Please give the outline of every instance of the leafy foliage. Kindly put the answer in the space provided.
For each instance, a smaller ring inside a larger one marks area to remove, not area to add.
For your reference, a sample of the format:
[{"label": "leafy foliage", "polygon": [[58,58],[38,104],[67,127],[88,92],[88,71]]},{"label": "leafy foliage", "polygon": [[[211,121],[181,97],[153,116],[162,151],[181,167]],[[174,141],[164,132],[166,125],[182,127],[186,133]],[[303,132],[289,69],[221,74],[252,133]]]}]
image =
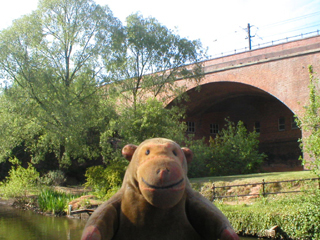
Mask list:
[{"label": "leafy foliage", "polygon": [[66,182],[66,178],[64,172],[60,170],[56,170],[54,171],[50,171],[47,173],[42,177],[41,178],[41,183],[42,183],[48,186],[59,186],[65,183]]},{"label": "leafy foliage", "polygon": [[192,161],[188,166],[188,176],[192,178],[196,178],[201,177],[210,176],[210,168],[207,167],[208,163],[209,163],[212,156],[212,150],[205,141],[205,139],[200,139],[198,140],[194,139],[194,136],[190,135],[185,138],[184,142],[184,146],[185,146],[191,149],[193,153],[193,157]]},{"label": "leafy foliage", "polygon": [[[207,56],[199,41],[191,41],[181,37],[160,24],[155,18],[144,18],[137,14],[129,16],[125,27],[113,15],[109,8],[100,6],[92,0],[40,0],[37,10],[15,21],[11,27],[0,32],[0,74],[9,84],[2,90],[0,98],[0,161],[5,161],[11,156],[18,156],[13,149],[19,149],[35,163],[43,160],[58,161],[60,169],[69,167],[75,159],[78,163],[103,157],[106,163],[118,155],[110,140],[137,143],[147,138],[155,136],[163,136],[174,139],[181,138],[184,126],[177,121],[184,112],[174,108],[170,110],[162,108],[161,102],[180,96],[186,86],[177,86],[176,79],[183,78],[198,82],[203,76],[200,62]],[[151,97],[161,99],[159,103],[154,100],[146,100]],[[102,87],[105,83],[113,83]]]},{"label": "leafy foliage", "polygon": [[216,175],[232,175],[250,173],[256,172],[259,168],[266,156],[264,153],[259,153],[258,148],[259,141],[258,140],[259,135],[255,132],[248,132],[244,125],[242,121],[238,121],[237,125],[227,119],[226,129],[225,127],[215,138],[210,140],[210,146],[212,149],[212,156],[211,161],[208,165],[210,168],[211,174]]},{"label": "leafy foliage", "polygon": [[139,144],[146,139],[156,137],[166,137],[177,141],[183,139],[186,125],[179,120],[185,115],[182,110],[177,108],[165,109],[162,103],[156,99],[149,98],[146,102],[137,104],[135,108],[131,107],[127,107],[121,108],[119,118],[114,120],[110,124],[112,131],[111,133],[116,132],[123,138],[126,143]]},{"label": "leafy foliage", "polygon": [[119,188],[121,186],[125,171],[125,167],[126,165],[122,162],[113,162],[106,167],[100,166],[95,166],[88,168],[85,175],[86,179],[85,186],[91,188],[96,195],[100,198],[108,198],[114,194]]},{"label": "leafy foliage", "polygon": [[309,105],[305,106],[305,113],[299,118],[298,123],[300,127],[306,133],[304,138],[302,139],[302,143],[301,147],[306,157],[308,156],[311,161],[307,161],[304,159],[302,163],[312,170],[320,177],[320,117],[319,113],[320,105],[320,98],[319,79],[314,76],[313,67],[309,65],[309,77],[310,81],[309,88]]},{"label": "leafy foliage", "polygon": [[9,172],[9,174],[4,182],[0,182],[1,192],[2,193],[4,197],[8,198],[17,197],[26,197],[30,192],[34,191],[39,179],[40,175],[32,165],[33,164],[29,163],[27,168],[22,167],[21,164],[18,159],[14,158],[13,158],[9,160],[13,165]]},{"label": "leafy foliage", "polygon": [[96,87],[108,79],[102,58],[108,58],[110,65],[117,57],[117,47],[113,40],[120,38],[121,23],[114,17],[109,9],[96,4],[91,0],[41,0],[37,10],[15,21],[11,27],[0,32],[0,69],[2,76],[12,84],[3,91],[1,110],[4,116],[0,119],[1,133],[0,144],[3,149],[2,154],[2,160],[10,155],[12,148],[23,145],[25,149],[32,157],[33,162],[44,160],[46,154],[53,153],[59,161],[61,166],[68,166],[72,158],[79,160],[97,158],[99,154],[99,141],[92,143],[88,141],[88,137],[93,131],[97,136],[102,131],[107,123],[107,117],[110,112],[110,105],[102,103],[103,90]]},{"label": "leafy foliage", "polygon": [[[105,139],[116,136],[122,139],[126,143],[140,144],[144,139],[155,137],[166,137],[181,143],[184,139],[185,125],[179,121],[184,118],[184,109],[180,109],[176,107],[169,109],[164,109],[164,102],[167,103],[169,99],[178,98],[183,98],[185,87],[178,84],[176,80],[182,78],[192,81],[199,82],[203,77],[201,61],[206,57],[205,51],[202,47],[200,41],[191,41],[181,37],[161,24],[155,19],[150,17],[146,18],[138,14],[133,14],[127,17],[127,24],[124,30],[125,41],[123,47],[123,53],[125,57],[115,65],[113,70],[114,78],[122,80],[110,88],[114,93],[118,103],[117,111],[119,116],[110,123],[110,131],[104,135]],[[194,65],[186,65],[192,63]]]},{"label": "leafy foliage", "polygon": [[[141,15],[137,14],[132,14],[126,18],[127,25],[124,30],[125,39],[124,43],[123,52],[124,56],[123,61],[119,61],[114,70],[115,79],[120,79],[125,81],[119,82],[120,86],[119,88],[124,102],[133,107],[151,97],[157,97],[164,101],[180,95],[186,89],[175,81],[180,78],[187,79],[198,82],[203,77],[202,68],[200,61],[206,59],[206,53],[199,41],[191,41],[180,36],[159,23],[157,20],[151,17],[145,18]],[[186,65],[192,63],[194,65]]]}]

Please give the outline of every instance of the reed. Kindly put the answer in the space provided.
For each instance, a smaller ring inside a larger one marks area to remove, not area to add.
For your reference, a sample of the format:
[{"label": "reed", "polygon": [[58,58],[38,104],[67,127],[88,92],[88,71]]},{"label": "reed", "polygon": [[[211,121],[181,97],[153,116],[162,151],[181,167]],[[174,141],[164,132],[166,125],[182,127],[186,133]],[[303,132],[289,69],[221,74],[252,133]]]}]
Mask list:
[{"label": "reed", "polygon": [[49,188],[47,188],[42,190],[38,196],[38,205],[41,211],[45,212],[49,212],[56,215],[62,215],[66,212],[68,203],[72,200],[78,197],[74,195],[65,193],[63,192],[59,192]]}]

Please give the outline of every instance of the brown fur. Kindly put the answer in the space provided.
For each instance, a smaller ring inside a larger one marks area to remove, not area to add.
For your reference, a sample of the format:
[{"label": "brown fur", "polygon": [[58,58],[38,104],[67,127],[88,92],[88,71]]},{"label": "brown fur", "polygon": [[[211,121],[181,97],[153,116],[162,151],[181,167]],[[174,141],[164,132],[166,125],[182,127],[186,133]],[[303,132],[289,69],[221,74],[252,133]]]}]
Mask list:
[{"label": "brown fur", "polygon": [[176,143],[171,140],[160,138],[146,140],[138,146],[132,145],[126,145],[122,151],[123,156],[130,161],[130,163],[126,172],[121,189],[110,199],[99,207],[92,215],[87,223],[82,236],[82,240],[107,240],[112,239],[117,240],[134,239],[145,240],[156,239],[175,240],[220,239],[227,240],[238,239],[229,222],[220,210],[198,193],[192,190],[187,175],[187,163],[190,163],[192,159],[192,151],[186,148],[182,148]]}]

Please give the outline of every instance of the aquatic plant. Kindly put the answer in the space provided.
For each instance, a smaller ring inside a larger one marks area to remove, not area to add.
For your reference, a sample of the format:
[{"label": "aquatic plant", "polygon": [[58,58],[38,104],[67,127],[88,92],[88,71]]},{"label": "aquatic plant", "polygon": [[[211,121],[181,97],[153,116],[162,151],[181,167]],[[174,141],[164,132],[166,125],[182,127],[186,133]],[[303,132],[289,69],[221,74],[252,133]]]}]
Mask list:
[{"label": "aquatic plant", "polygon": [[38,197],[38,205],[41,211],[46,212],[51,212],[49,213],[60,215],[65,213],[67,209],[68,206],[67,206],[70,201],[78,197],[78,196],[70,194],[68,194],[64,192],[59,192],[49,188],[44,188],[40,193]]}]

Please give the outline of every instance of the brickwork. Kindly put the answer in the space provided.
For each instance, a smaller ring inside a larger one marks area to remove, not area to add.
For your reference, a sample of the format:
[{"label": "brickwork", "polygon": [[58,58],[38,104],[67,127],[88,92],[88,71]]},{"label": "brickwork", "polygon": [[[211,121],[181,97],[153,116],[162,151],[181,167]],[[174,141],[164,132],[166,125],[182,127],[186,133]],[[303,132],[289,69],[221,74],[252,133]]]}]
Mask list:
[{"label": "brickwork", "polygon": [[[301,130],[291,127],[291,120],[295,114],[299,117],[303,112],[303,106],[307,104],[309,92],[308,87],[309,82],[308,65],[313,65],[316,72],[320,72],[320,36],[306,39],[225,57],[211,60],[204,62],[205,77],[200,92],[195,90],[195,84],[182,80],[178,83],[186,86],[191,100],[186,103],[188,107],[186,120],[195,123],[195,135],[199,138],[205,136],[208,140],[210,136],[210,124],[218,124],[220,128],[224,126],[226,117],[235,122],[241,120],[246,124],[248,130],[252,130],[257,122],[260,124],[260,149],[268,154],[269,158],[264,166],[266,170],[277,171],[302,169],[301,164],[297,159],[301,153],[297,141],[301,136]],[[279,118],[284,118],[286,128],[279,130]]]}]

